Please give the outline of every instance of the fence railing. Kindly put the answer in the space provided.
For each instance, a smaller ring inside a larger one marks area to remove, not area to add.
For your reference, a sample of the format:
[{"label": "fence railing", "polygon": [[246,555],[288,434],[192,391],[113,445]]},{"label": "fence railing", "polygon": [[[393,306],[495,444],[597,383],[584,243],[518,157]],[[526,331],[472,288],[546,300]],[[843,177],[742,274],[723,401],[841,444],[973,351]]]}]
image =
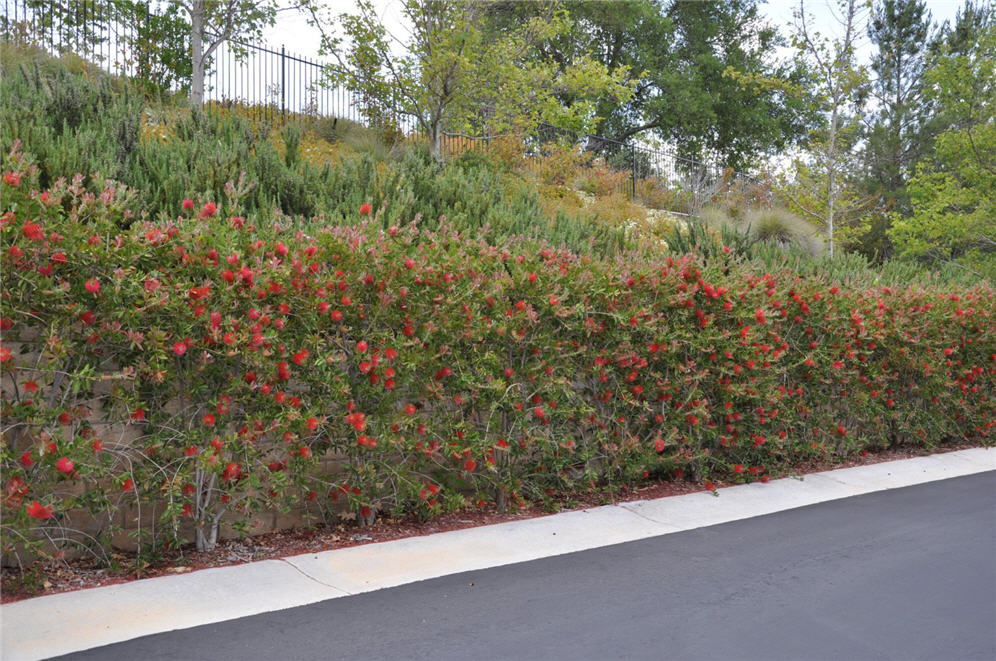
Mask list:
[{"label": "fence railing", "polygon": [[[0,35],[4,40],[31,43],[57,55],[72,53],[112,74],[128,77],[165,92],[184,93],[189,88],[190,66],[187,48],[189,26],[154,3],[95,0],[67,0],[59,4],[46,0],[2,0],[3,15],[0,19]],[[330,84],[334,66],[278,48],[231,40],[221,44],[209,59],[205,79],[205,100],[225,104],[244,104],[246,111],[272,116],[289,114],[341,118],[369,125],[365,101],[344,86]],[[696,207],[720,183],[731,178],[751,180],[751,176],[728,171],[719,166],[683,157],[669,151],[590,134],[582,134],[545,124],[523,139],[526,156],[543,155],[550,143],[569,144],[591,167],[600,156],[599,166],[627,176],[617,186],[633,200],[650,181],[655,187],[677,189],[691,196],[685,206]],[[449,151],[465,151],[491,144],[492,138],[449,133],[443,135],[443,148]],[[408,136],[421,133],[415,119],[390,111],[387,115],[396,133]]]}]

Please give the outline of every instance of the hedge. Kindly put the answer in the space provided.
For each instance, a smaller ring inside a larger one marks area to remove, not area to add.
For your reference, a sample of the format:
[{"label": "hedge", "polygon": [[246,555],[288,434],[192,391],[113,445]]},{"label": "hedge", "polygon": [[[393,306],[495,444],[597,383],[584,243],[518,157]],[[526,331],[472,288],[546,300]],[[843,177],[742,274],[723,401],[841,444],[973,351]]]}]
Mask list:
[{"label": "hedge", "polygon": [[[604,259],[525,239],[491,243],[444,227],[426,232],[416,223],[385,228],[367,203],[347,227],[279,216],[265,224],[240,215],[236,190],[226,199],[184,201],[170,217],[148,218],[135,206],[136,192],[107,180],[85,189],[82,177],[39,190],[37,168],[15,150],[3,163],[1,303],[3,550],[37,544],[81,509],[108,523],[121,508],[156,508],[156,520],[138,533],[143,544],[177,544],[192,523],[198,548],[212,548],[220,522],[245,523],[256,513],[306,502],[330,512],[349,511],[366,524],[381,512],[431,514],[486,501],[506,506],[652,478],[759,480],[813,458],[834,459],[885,445],[938,446],[952,442],[988,443],[996,417],[994,295],[991,286],[923,285],[856,287],[785,269],[766,273],[731,250],[681,255],[632,253]],[[72,539],[106,549],[112,525],[100,536]]]}]

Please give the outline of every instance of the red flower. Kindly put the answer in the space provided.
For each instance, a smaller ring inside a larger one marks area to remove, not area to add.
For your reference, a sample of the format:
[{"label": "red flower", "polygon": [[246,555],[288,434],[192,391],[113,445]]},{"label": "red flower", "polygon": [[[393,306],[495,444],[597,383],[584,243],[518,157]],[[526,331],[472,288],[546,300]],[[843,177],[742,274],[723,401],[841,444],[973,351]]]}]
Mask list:
[{"label": "red flower", "polygon": [[307,428],[312,431],[316,430],[319,424],[317,418],[313,417],[309,417],[306,423]]},{"label": "red flower", "polygon": [[464,467],[467,471],[472,472],[476,468],[477,464],[474,459],[467,459],[464,463]]},{"label": "red flower", "polygon": [[182,210],[193,210],[195,205],[193,200],[188,198],[183,200],[181,206]]},{"label": "red flower", "polygon": [[31,221],[23,223],[22,232],[25,238],[35,241],[44,241],[45,238],[45,234],[40,225]]},{"label": "red flower", "polygon": [[131,478],[127,478],[122,482],[121,487],[121,491],[130,491],[135,488],[134,482]]},{"label": "red flower", "polygon": [[26,451],[28,452],[23,453],[19,459],[19,463],[26,468],[31,466],[35,463],[31,455],[31,451]]},{"label": "red flower", "polygon": [[101,285],[100,281],[97,279],[90,279],[85,284],[85,289],[89,292],[95,294],[99,293]]},{"label": "red flower", "polygon": [[369,215],[372,211],[371,205],[367,203],[363,203],[360,207],[359,212],[360,215]]},{"label": "red flower", "polygon": [[735,464],[733,468],[735,473],[739,473],[737,474],[743,473],[744,469],[743,465],[739,464]]},{"label": "red flower", "polygon": [[361,340],[361,341],[357,342],[356,349],[358,352],[362,353],[367,351],[368,349],[368,345],[365,341]]},{"label": "red flower", "polygon": [[30,517],[43,520],[53,517],[53,511],[51,507],[42,506],[38,501],[34,501],[25,508]]},{"label": "red flower", "polygon": [[413,415],[415,414],[417,409],[416,408],[414,404],[410,403],[405,406],[405,413],[409,415]]},{"label": "red flower", "polygon": [[303,458],[309,458],[311,455],[311,449],[307,446],[302,446],[298,451],[298,455]]},{"label": "red flower", "polygon": [[72,473],[75,467],[74,462],[66,457],[62,457],[57,461],[56,466],[57,470],[63,473],[68,475]]},{"label": "red flower", "polygon": [[19,186],[21,179],[21,173],[8,172],[4,174],[4,181],[8,184],[15,187]]},{"label": "red flower", "polygon": [[200,214],[201,218],[207,218],[215,215],[217,211],[217,205],[213,202],[208,202],[204,204],[204,205]]},{"label": "red flower", "polygon": [[208,413],[203,416],[202,421],[205,426],[213,426],[215,423],[215,415]]},{"label": "red flower", "polygon": [[237,463],[232,462],[228,463],[223,471],[222,476],[223,480],[227,482],[231,482],[239,477],[241,473],[241,466]]},{"label": "red flower", "polygon": [[711,491],[715,490],[715,486],[712,481],[707,481],[704,486],[705,490]]},{"label": "red flower", "polygon": [[132,412],[131,417],[133,421],[144,421],[146,413],[144,409],[140,408]]},{"label": "red flower", "polygon": [[185,354],[187,350],[186,344],[183,342],[176,342],[173,346],[173,350],[176,355],[181,356]]}]

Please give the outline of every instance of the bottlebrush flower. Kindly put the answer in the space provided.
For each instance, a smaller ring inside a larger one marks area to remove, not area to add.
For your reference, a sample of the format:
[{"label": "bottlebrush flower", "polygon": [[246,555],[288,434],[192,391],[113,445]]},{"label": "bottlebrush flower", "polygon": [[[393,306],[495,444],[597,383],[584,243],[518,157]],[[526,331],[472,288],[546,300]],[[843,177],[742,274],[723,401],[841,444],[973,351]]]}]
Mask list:
[{"label": "bottlebrush flower", "polygon": [[62,457],[57,461],[56,466],[57,470],[67,475],[71,474],[74,470],[75,466],[74,462],[66,457]]},{"label": "bottlebrush flower", "polygon": [[177,356],[181,356],[185,354],[187,350],[187,345],[183,342],[176,342],[173,346],[173,351]]},{"label": "bottlebrush flower", "polygon": [[360,340],[356,345],[357,352],[363,353],[368,350],[368,345],[366,341]]},{"label": "bottlebrush flower", "polygon": [[24,237],[33,241],[44,241],[46,237],[44,232],[39,224],[28,221],[23,224],[21,229]]},{"label": "bottlebrush flower", "polygon": [[122,491],[129,491],[133,490],[135,485],[133,480],[131,478],[127,478],[122,482],[120,487]]},{"label": "bottlebrush flower", "polygon": [[366,203],[362,203],[359,209],[359,215],[367,215],[371,214],[372,210],[371,204]]},{"label": "bottlebrush flower", "polygon": [[4,174],[4,179],[5,183],[14,187],[19,186],[21,179],[22,173],[8,172]]},{"label": "bottlebrush flower", "polygon": [[193,210],[195,206],[194,201],[188,198],[183,200],[181,206],[182,210]]},{"label": "bottlebrush flower", "polygon": [[131,416],[131,420],[140,422],[145,420],[146,412],[143,408],[138,408],[132,412]]},{"label": "bottlebrush flower", "polygon": [[28,515],[34,518],[42,520],[51,518],[53,515],[53,511],[51,507],[43,506],[37,501],[33,501],[26,509]]},{"label": "bottlebrush flower", "polygon": [[241,468],[238,463],[230,462],[225,467],[222,474],[222,479],[227,482],[231,482],[239,478],[241,474]]},{"label": "bottlebrush flower", "polygon": [[98,294],[102,285],[98,279],[90,279],[85,284],[85,289],[90,293],[94,294]]},{"label": "bottlebrush flower", "polygon": [[217,205],[213,202],[206,202],[203,206],[200,215],[201,218],[206,218],[211,217],[215,215],[217,211]]},{"label": "bottlebrush flower", "polygon": [[212,426],[216,423],[215,415],[208,413],[203,415],[202,421],[205,426]]}]

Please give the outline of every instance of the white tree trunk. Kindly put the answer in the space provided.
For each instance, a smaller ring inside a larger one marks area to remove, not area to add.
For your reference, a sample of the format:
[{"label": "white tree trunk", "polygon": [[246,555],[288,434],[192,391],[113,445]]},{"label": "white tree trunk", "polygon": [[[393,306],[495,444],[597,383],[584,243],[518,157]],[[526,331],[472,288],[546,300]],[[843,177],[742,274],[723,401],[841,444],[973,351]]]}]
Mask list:
[{"label": "white tree trunk", "polygon": [[203,32],[204,26],[204,0],[191,0],[190,8],[191,28],[191,54],[192,74],[190,96],[193,107],[198,110],[202,107],[204,99],[204,81],[205,77],[204,64]]}]

